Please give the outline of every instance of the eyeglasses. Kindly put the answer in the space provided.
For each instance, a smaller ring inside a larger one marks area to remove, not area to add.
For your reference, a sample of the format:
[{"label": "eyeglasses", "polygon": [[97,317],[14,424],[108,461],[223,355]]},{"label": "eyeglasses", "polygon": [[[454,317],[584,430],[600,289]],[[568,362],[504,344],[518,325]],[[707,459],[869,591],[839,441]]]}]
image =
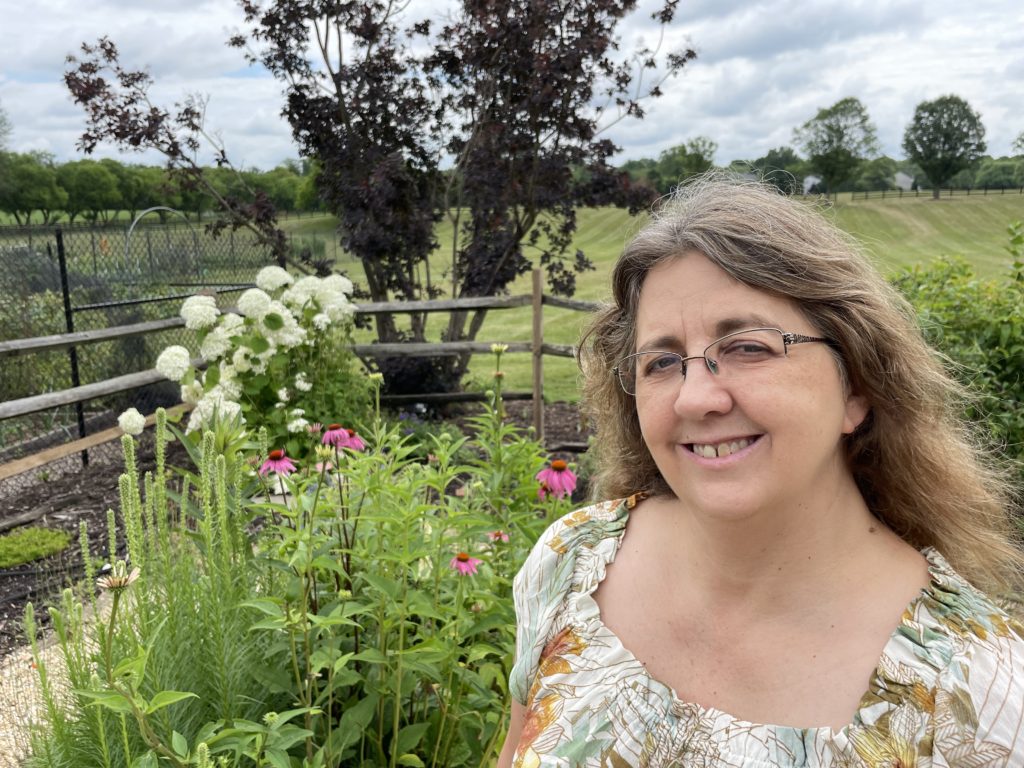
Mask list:
[{"label": "eyeglasses", "polygon": [[709,344],[701,355],[685,357],[675,352],[663,351],[643,351],[626,356],[613,369],[623,390],[633,396],[652,394],[681,384],[679,377],[686,378],[688,360],[702,360],[711,373],[724,379],[737,379],[771,365],[775,361],[787,356],[789,345],[811,342],[833,344],[829,339],[785,332],[775,328],[756,328],[731,333]]}]

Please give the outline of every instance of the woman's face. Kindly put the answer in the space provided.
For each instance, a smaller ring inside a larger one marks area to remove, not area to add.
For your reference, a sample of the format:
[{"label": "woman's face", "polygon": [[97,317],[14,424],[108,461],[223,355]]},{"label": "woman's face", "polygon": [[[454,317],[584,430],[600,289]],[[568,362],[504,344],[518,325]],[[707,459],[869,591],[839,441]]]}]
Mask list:
[{"label": "woman's face", "polygon": [[[845,392],[836,362],[827,345],[820,343],[790,344],[786,355],[730,369],[729,375],[713,375],[701,359],[688,361],[685,382],[681,375],[655,389],[638,392],[635,401],[644,440],[666,483],[688,508],[714,516],[739,519],[765,510],[826,503],[840,480],[850,478],[841,449],[842,436],[855,430],[868,411],[862,398]],[[652,269],[642,285],[637,314],[636,351],[663,350],[686,356],[700,356],[709,344],[734,331],[766,327],[813,337],[822,336],[792,301],[741,284],[700,253],[688,252]]]}]

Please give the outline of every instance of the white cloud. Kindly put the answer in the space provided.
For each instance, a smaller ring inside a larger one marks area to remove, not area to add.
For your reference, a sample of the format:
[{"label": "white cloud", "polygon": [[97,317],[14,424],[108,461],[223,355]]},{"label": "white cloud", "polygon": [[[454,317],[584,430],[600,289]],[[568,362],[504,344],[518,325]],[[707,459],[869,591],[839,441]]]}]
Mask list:
[{"label": "white cloud", "polygon": [[[1024,12],[1016,0],[936,0],[926,5],[913,0],[683,0],[661,49],[694,46],[701,55],[664,86],[665,97],[647,102],[645,121],[621,121],[606,133],[624,149],[620,159],[649,156],[701,134],[718,143],[717,162],[756,158],[771,148],[792,143],[792,129],[845,96],[856,96],[867,106],[886,154],[900,158],[902,133],[918,102],[948,93],[959,94],[983,115],[990,153],[1003,155],[1024,125],[1020,96],[1024,87]],[[78,156],[74,144],[84,128],[84,117],[61,84],[65,56],[106,33],[118,45],[124,65],[153,74],[152,98],[167,107],[193,93],[208,95],[207,127],[221,137],[235,163],[266,168],[298,154],[281,114],[283,88],[264,71],[249,69],[242,52],[225,45],[229,36],[243,25],[242,10],[231,0],[184,0],[162,4],[132,0],[93,0],[87,13],[70,0],[38,0],[5,8],[5,44],[0,50],[0,103],[11,117],[13,150],[45,149],[64,161]],[[662,6],[662,0],[641,0],[637,11],[621,23],[623,56],[641,42],[657,44],[657,28],[649,15]],[[158,163],[161,159],[147,155],[127,155],[124,161]],[[98,156],[118,156],[113,147],[100,147]],[[433,14],[440,17],[444,9],[435,3]]]}]

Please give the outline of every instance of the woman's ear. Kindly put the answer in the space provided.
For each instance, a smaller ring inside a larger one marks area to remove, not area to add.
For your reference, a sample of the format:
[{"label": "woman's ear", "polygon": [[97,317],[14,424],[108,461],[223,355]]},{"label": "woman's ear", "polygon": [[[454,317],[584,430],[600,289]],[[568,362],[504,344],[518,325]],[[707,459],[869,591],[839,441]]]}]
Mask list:
[{"label": "woman's ear", "polygon": [[853,434],[865,419],[870,411],[870,407],[865,397],[854,394],[849,394],[846,399],[845,410],[842,428],[843,434]]}]

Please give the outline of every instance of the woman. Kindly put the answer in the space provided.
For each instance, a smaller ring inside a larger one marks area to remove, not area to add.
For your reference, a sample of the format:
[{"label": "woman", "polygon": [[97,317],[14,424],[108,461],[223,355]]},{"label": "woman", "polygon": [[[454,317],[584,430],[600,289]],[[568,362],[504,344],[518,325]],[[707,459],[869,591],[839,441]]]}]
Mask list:
[{"label": "woman", "polygon": [[959,418],[959,392],[924,342],[908,307],[846,238],[811,208],[760,186],[706,178],[680,190],[626,248],[613,272],[613,303],[598,315],[584,339],[585,400],[597,427],[599,454],[598,491],[606,500],[557,521],[537,544],[516,580],[517,656],[510,680],[513,717],[499,766],[1024,766],[1024,627],[985,596],[1013,593],[1024,571],[1009,515],[1008,488],[1000,472],[987,466]]}]

